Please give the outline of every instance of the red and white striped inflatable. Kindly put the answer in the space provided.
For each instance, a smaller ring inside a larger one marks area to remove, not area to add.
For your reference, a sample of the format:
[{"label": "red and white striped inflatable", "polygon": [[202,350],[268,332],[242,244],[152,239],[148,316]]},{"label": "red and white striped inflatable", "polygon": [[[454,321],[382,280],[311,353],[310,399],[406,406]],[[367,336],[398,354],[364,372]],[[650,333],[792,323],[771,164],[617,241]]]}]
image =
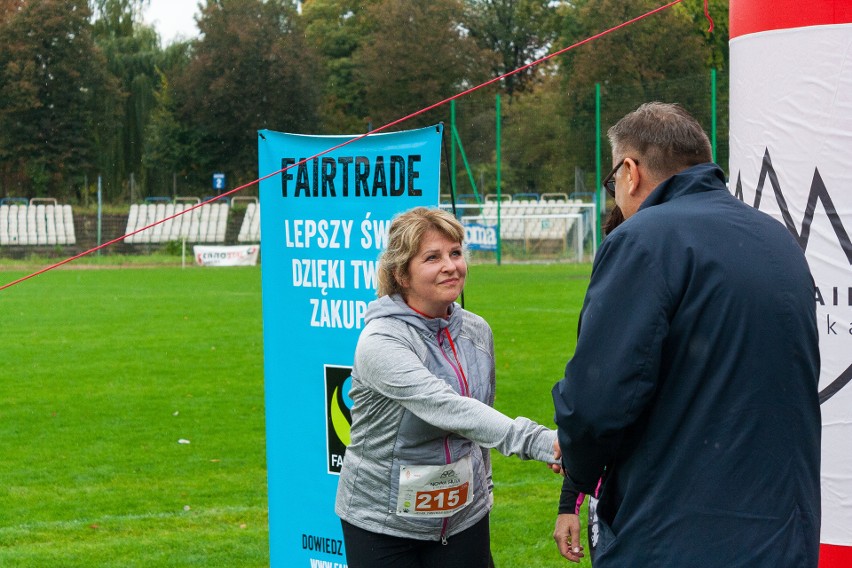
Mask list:
[{"label": "red and white striped inflatable", "polygon": [[823,428],[822,453],[822,518],[820,568],[852,567],[852,239],[852,78],[852,0],[730,0],[730,52],[731,70],[730,117],[730,190],[746,202],[778,218],[797,236],[805,251],[817,285],[816,298],[822,360],[820,387]]}]

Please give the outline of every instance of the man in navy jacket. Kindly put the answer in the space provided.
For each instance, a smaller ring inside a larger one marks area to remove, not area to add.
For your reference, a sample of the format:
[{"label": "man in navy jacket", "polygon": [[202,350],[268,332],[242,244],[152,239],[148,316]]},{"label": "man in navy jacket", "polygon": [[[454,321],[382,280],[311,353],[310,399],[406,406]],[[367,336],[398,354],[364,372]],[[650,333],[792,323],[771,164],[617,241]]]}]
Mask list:
[{"label": "man in navy jacket", "polygon": [[[614,169],[604,182],[626,218],[605,240],[597,254],[581,317],[575,354],[553,391],[566,488],[593,494],[598,489],[599,541],[596,546],[595,567],[816,567],[818,560],[820,516],[819,468],[821,423],[818,396],[819,357],[813,281],[802,250],[784,225],[733,197],[726,188],[723,171],[711,161],[710,143],[697,121],[677,105],[648,102],[609,129]],[[559,516],[554,536],[564,557],[575,560],[578,542],[571,542]]]}]

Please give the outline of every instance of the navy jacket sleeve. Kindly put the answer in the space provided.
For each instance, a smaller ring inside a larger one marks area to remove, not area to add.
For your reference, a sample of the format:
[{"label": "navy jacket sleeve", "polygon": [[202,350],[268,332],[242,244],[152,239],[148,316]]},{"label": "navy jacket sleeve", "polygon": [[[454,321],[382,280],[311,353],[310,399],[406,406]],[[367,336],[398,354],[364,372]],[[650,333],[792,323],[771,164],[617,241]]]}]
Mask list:
[{"label": "navy jacket sleeve", "polygon": [[674,301],[655,257],[631,232],[622,230],[613,232],[604,242],[596,258],[579,325],[577,345],[574,356],[566,367],[565,376],[553,389],[556,422],[569,486],[583,493],[593,493],[606,467],[618,453],[626,432],[639,422],[654,393],[661,363],[662,344],[668,332],[670,312]]}]

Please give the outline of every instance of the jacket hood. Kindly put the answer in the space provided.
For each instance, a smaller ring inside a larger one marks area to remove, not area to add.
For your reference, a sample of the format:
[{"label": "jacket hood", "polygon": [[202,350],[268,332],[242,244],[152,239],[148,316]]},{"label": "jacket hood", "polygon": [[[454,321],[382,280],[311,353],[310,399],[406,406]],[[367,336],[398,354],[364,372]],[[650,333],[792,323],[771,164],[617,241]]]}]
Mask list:
[{"label": "jacket hood", "polygon": [[400,320],[416,328],[429,334],[434,335],[443,329],[448,327],[453,336],[457,335],[461,327],[462,318],[461,307],[456,303],[451,304],[449,318],[428,318],[418,313],[408,306],[402,297],[396,294],[381,297],[369,303],[365,315],[365,325],[376,319],[385,318],[391,318]]}]

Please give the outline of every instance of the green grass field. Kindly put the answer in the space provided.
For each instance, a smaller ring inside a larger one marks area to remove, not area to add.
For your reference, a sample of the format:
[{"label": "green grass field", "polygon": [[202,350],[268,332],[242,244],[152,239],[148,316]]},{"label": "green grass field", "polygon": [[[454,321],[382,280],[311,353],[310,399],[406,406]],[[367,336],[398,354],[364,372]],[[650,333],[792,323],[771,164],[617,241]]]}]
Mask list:
[{"label": "green grass field", "polygon": [[[267,522],[260,268],[163,268],[57,269],[0,292],[0,381],[0,567],[261,567],[269,564]],[[577,321],[590,270],[589,265],[473,265],[466,290],[466,307],[484,316],[494,328],[498,362],[497,408],[511,416],[523,415],[552,426],[551,388],[573,350]],[[541,464],[494,455],[495,507],[492,516],[492,545],[497,568],[526,568],[569,565],[558,554],[551,538],[561,481]],[[0,286],[27,273],[8,270],[0,272]]]}]

